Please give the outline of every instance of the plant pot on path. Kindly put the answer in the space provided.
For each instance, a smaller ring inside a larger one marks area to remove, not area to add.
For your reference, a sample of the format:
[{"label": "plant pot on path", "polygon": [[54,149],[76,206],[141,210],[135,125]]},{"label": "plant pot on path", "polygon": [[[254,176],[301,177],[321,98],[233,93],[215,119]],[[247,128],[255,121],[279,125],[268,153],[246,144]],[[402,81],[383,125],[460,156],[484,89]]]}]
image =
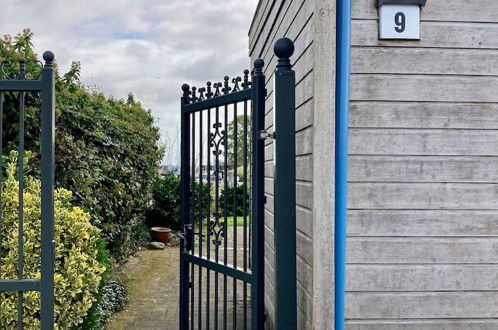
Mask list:
[{"label": "plant pot on path", "polygon": [[171,230],[170,228],[162,227],[153,227],[152,229],[151,227],[152,236],[153,240],[159,242],[165,243],[165,244],[169,242],[170,238],[170,234]]}]

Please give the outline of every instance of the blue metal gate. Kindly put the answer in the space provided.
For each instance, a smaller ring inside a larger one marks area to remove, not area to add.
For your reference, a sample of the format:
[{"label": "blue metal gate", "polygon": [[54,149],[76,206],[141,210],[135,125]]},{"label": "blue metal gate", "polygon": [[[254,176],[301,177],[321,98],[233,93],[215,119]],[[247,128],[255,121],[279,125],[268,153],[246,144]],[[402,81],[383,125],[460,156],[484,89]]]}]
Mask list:
[{"label": "blue metal gate", "polygon": [[180,329],[206,329],[215,328],[262,329],[264,322],[264,237],[264,142],[259,133],[264,130],[265,78],[262,71],[264,63],[259,58],[255,62],[251,82],[248,69],[244,73],[244,78],[236,77],[230,82],[229,77],[224,77],[224,83],[207,83],[207,87],[197,89],[183,84],[183,96],[181,100],[181,176],[182,182],[181,227],[183,231],[181,243]]},{"label": "blue metal gate", "polygon": [[[3,122],[3,106],[6,93],[16,93],[19,102],[18,106],[19,114],[19,138],[18,143],[19,163],[18,167],[19,185],[19,209],[18,213],[19,229],[19,249],[18,279],[0,280],[0,292],[18,292],[18,329],[23,329],[23,293],[30,291],[38,291],[41,295],[41,330],[49,330],[54,328],[54,313],[53,309],[54,297],[54,253],[55,249],[53,237],[54,227],[54,142],[55,120],[55,88],[53,62],[54,56],[53,52],[48,51],[43,54],[44,63],[38,63],[43,67],[39,76],[28,80],[29,75],[25,71],[25,61],[22,57],[19,61],[19,71],[14,75],[7,74],[4,68],[11,63],[4,62],[0,64],[0,150],[2,150]],[[23,221],[23,211],[24,168],[23,164],[25,133],[24,121],[25,117],[25,98],[27,93],[41,93],[41,105],[41,279],[24,278],[23,251],[23,238],[24,234]],[[3,221],[0,217],[0,226]]]}]

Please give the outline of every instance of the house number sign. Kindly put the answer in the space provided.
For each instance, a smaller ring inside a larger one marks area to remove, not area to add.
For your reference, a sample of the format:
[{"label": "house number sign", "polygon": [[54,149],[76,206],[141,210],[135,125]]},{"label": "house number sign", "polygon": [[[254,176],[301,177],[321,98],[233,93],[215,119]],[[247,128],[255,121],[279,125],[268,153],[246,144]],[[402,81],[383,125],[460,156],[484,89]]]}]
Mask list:
[{"label": "house number sign", "polygon": [[425,6],[426,0],[378,0],[379,10],[379,39],[388,39],[401,40],[405,39],[412,40],[420,40],[420,16],[421,6]]}]

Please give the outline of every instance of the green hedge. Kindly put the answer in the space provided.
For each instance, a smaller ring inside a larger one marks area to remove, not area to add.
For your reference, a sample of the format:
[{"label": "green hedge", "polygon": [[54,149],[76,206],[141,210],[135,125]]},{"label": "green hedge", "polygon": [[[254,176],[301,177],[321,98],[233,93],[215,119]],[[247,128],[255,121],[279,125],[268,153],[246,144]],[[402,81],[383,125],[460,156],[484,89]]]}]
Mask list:
[{"label": "green hedge", "polygon": [[[159,144],[159,131],[150,112],[146,110],[130,94],[127,100],[119,100],[104,95],[100,92],[90,90],[79,81],[80,65],[75,61],[68,72],[63,75],[57,71],[56,76],[56,185],[70,190],[75,197],[75,203],[90,212],[92,223],[101,229],[101,236],[105,238],[112,257],[119,261],[123,260],[149,237],[144,223],[145,213],[152,200],[152,185],[163,151]],[[8,60],[14,63],[21,57],[25,57],[27,61],[27,70],[35,75],[40,69],[35,66],[36,55],[33,50],[32,39],[33,35],[28,29],[14,38],[5,35],[0,41],[0,61]],[[4,155],[16,147],[18,131],[17,93],[5,93],[3,125]],[[39,96],[35,94],[27,94],[26,103],[26,150],[32,151],[38,158],[40,125],[39,118]]]},{"label": "green hedge", "polygon": [[[154,180],[153,197],[153,205],[147,213],[147,224],[151,227],[157,226],[168,227],[174,230],[179,230],[180,212],[180,201],[181,183],[179,175],[169,174],[164,177],[158,177]],[[194,192],[194,203],[193,212],[195,212],[195,218],[197,223],[200,215],[204,223],[208,217],[209,211],[208,207],[209,193],[209,188],[207,183],[203,183],[202,188],[198,182],[194,182],[192,187]]]}]

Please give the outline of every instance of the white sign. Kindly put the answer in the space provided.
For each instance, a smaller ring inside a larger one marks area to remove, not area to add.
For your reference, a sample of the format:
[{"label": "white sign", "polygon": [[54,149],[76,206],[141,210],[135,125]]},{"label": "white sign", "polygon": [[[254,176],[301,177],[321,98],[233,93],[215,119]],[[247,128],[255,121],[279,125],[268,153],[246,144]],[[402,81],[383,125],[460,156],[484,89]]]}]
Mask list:
[{"label": "white sign", "polygon": [[386,4],[379,7],[379,35],[380,39],[403,39],[420,40],[420,5]]}]

